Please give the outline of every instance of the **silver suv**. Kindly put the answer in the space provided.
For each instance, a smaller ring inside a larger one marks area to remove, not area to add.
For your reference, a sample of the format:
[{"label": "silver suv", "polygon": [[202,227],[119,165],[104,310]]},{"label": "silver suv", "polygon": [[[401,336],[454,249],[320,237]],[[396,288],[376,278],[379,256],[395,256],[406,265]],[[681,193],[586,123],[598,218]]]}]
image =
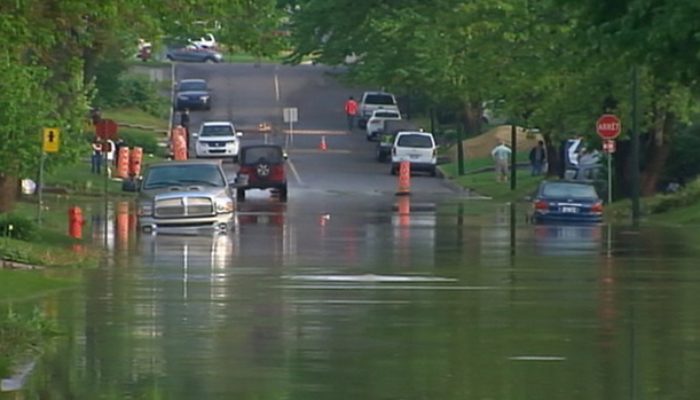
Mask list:
[{"label": "silver suv", "polygon": [[234,214],[235,208],[231,189],[228,183],[220,161],[196,160],[163,162],[150,165],[145,172],[142,180],[138,181],[134,187],[125,189],[138,191],[138,226],[144,232],[153,232],[167,230],[184,231],[203,228],[224,231],[233,228]]}]

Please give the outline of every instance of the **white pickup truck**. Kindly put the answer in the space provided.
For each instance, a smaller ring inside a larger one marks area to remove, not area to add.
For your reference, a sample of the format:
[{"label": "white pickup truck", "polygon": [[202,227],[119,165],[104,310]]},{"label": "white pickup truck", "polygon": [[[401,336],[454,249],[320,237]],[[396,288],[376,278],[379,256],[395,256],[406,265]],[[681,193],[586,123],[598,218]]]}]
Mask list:
[{"label": "white pickup truck", "polygon": [[375,110],[380,109],[393,110],[399,112],[399,110],[395,96],[390,93],[374,91],[368,91],[363,94],[359,107],[359,112],[358,127],[363,130],[366,129],[367,122]]}]

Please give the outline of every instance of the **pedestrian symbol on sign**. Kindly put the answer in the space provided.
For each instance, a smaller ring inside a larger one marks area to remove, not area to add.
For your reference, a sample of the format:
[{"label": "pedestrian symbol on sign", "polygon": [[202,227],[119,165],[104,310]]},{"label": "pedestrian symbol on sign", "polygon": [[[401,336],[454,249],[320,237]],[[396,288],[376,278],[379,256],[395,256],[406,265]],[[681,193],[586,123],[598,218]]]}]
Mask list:
[{"label": "pedestrian symbol on sign", "polygon": [[53,153],[58,152],[59,148],[60,138],[60,130],[57,128],[43,128],[43,143],[42,148],[44,152],[49,153]]}]

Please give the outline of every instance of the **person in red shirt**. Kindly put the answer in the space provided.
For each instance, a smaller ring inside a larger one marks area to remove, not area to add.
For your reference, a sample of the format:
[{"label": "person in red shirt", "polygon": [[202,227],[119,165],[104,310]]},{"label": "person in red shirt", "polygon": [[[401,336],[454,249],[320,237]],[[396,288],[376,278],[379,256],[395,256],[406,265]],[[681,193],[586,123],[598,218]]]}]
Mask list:
[{"label": "person in red shirt", "polygon": [[351,132],[354,125],[354,121],[358,111],[358,104],[351,95],[345,103],[345,111],[347,118],[348,128]]}]

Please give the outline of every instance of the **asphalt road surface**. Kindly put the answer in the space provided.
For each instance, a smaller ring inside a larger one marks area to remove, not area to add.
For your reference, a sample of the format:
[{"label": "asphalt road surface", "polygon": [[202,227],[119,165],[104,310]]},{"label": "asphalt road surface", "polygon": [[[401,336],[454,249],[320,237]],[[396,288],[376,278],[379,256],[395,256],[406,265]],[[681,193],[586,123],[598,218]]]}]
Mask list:
[{"label": "asphalt road surface", "polygon": [[[191,111],[191,130],[197,130],[202,122],[220,120],[232,121],[243,134],[242,144],[268,141],[284,145],[289,153],[288,173],[290,201],[317,193],[344,195],[395,195],[398,177],[390,175],[389,164],[378,163],[375,158],[376,143],[366,141],[365,132],[356,128],[351,133],[347,130],[343,104],[349,95],[360,97],[364,89],[346,87],[336,79],[343,70],[330,67],[306,65],[288,66],[273,64],[177,64],[175,72],[176,79],[197,78],[206,79],[212,89],[212,109],[208,111]],[[443,179],[414,173],[411,182],[412,197],[443,197],[463,194]],[[292,128],[282,120],[284,107],[298,108],[298,121]],[[259,123],[269,123],[273,130],[268,134],[259,133],[258,128]],[[264,192],[252,191],[250,196],[269,196]],[[319,150],[322,139],[326,142],[327,150]],[[234,169],[233,164],[228,164],[227,169]]]}]

